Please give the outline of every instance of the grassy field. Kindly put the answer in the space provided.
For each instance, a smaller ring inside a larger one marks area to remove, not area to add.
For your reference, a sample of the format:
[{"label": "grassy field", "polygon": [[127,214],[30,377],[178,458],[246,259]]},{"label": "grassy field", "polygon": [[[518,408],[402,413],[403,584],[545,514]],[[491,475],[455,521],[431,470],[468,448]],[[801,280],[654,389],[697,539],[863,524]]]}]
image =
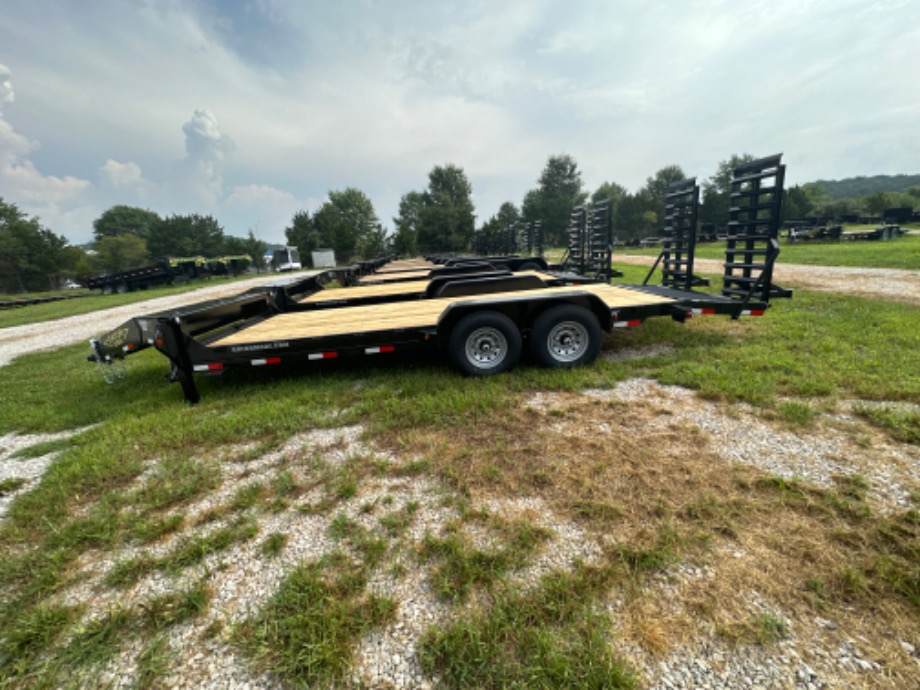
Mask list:
[{"label": "grassy field", "polygon": [[[856,474],[822,487],[719,460],[694,428],[653,429],[664,413],[652,403],[590,402],[582,390],[606,391],[635,376],[687,388],[728,415],[752,415],[780,431],[804,432],[856,400],[853,443],[920,443],[920,308],[841,295],[800,292],[759,319],[655,320],[607,339],[604,356],[590,368],[554,372],[527,366],[493,379],[463,379],[436,358],[366,365],[362,362],[281,372],[242,370],[199,382],[203,402],[191,409],[183,404],[179,387],[164,380],[166,361],[150,350],[128,359],[128,380],[107,387],[84,358],[85,344],[21,358],[0,374],[0,433],[75,432],[70,438],[37,444],[19,453],[22,459],[59,453],[38,485],[16,498],[0,527],[0,682],[12,688],[100,685],[102,669],[120,654],[133,653],[138,687],[156,687],[181,651],[170,634],[200,621],[202,639],[219,641],[239,653],[254,672],[269,672],[291,686],[349,683],[348,670],[360,638],[393,623],[403,601],[378,593],[371,581],[423,578],[446,615],[426,627],[417,651],[423,671],[446,687],[639,687],[638,671],[609,644],[623,635],[652,654],[664,654],[702,621],[730,644],[769,648],[792,633],[782,615],[728,607],[733,588],[756,588],[802,620],[817,616],[839,620],[848,633],[907,640],[920,624],[920,486],[912,486],[908,506],[882,514],[866,500],[868,481]],[[320,537],[333,545],[320,556],[293,561],[271,596],[257,611],[233,621],[220,617],[218,582],[245,550],[270,565],[290,552],[294,531],[271,526],[318,521]],[[604,547],[595,558],[521,582],[555,536],[536,516],[508,517],[489,504],[536,496],[560,524],[573,524]],[[725,551],[751,553],[695,599],[684,618],[668,610],[658,589],[661,578],[683,566],[720,567]],[[344,441],[317,449],[290,440],[311,431],[348,428],[360,424],[362,442],[331,462]],[[527,402],[548,394],[565,403],[541,412]],[[421,514],[448,514],[448,518],[417,535]],[[149,592],[140,585],[155,578],[173,583],[168,592]],[[83,587],[87,578],[94,582],[91,597],[64,596]],[[892,662],[888,672],[901,679],[912,667]],[[267,470],[256,469],[273,452],[284,458]],[[603,443],[595,430],[605,425],[613,430]],[[641,353],[617,360],[620,351]]]},{"label": "grassy field", "polygon": [[[0,684],[7,688],[102,685],[102,670],[121,654],[131,658],[137,687],[157,687],[183,651],[172,635],[191,626],[202,643],[221,643],[239,654],[254,673],[267,672],[291,686],[346,684],[360,639],[394,624],[403,602],[372,587],[381,578],[401,584],[420,577],[444,617],[426,625],[417,650],[423,672],[446,687],[640,687],[640,673],[611,643],[623,638],[654,656],[664,654],[705,627],[728,644],[768,649],[793,633],[788,620],[777,613],[730,606],[735,591],[755,589],[800,621],[833,617],[848,635],[909,640],[920,624],[920,485],[907,485],[907,505],[881,513],[866,499],[873,482],[857,473],[838,477],[827,487],[722,460],[707,444],[700,428],[674,420],[662,401],[627,404],[602,397],[625,380],[642,378],[695,391],[696,401],[733,420],[753,420],[792,437],[824,433],[862,450],[880,444],[920,445],[920,310],[915,306],[798,290],[793,300],[778,301],[764,318],[736,321],[706,316],[683,324],[658,319],[608,337],[600,361],[584,369],[554,372],[527,366],[493,379],[462,379],[437,358],[341,363],[278,372],[241,370],[198,380],[203,402],[187,408],[178,385],[165,382],[166,361],[150,349],[128,359],[128,380],[105,386],[80,345],[20,358],[0,372],[0,433],[72,434],[36,443],[16,454],[23,461],[55,454],[41,481],[15,498],[0,529]],[[245,554],[264,564],[286,563],[284,576],[257,610],[230,620],[219,601],[222,581]],[[783,247],[783,259],[843,261],[846,251],[889,268],[920,251],[920,236],[887,243]],[[558,541],[557,526],[576,525],[586,539],[603,545],[595,558],[522,579]],[[722,578],[695,586],[686,608],[675,612],[660,591],[661,579],[685,567],[718,569]],[[167,290],[75,300],[31,308],[34,320],[57,318],[78,303],[87,310],[180,291]],[[512,517],[488,505],[537,498],[554,523],[545,525],[535,513]],[[304,434],[360,427],[360,441],[309,442]],[[299,532],[310,529],[313,542],[330,544],[309,557],[292,557]],[[910,662],[886,658],[893,688],[913,671]],[[646,270],[627,266],[625,281],[640,282]],[[18,491],[22,482],[4,480],[0,496]],[[530,403],[543,395],[556,401],[545,410]],[[724,553],[751,554],[724,565]],[[418,526],[444,513],[432,528]],[[853,422],[834,421],[846,411]]]},{"label": "grassy field", "polygon": [[[812,265],[883,268],[917,270],[920,265],[920,233],[901,236],[895,240],[884,242],[849,242],[827,243],[820,242],[806,243],[790,243],[785,239],[781,239],[779,263]],[[698,244],[696,256],[702,258],[724,260],[725,242]],[[614,255],[614,263],[617,254],[655,256],[660,252],[660,248],[619,248]],[[858,230],[864,226],[847,226],[845,230]],[[871,225],[864,229],[872,229]]]}]

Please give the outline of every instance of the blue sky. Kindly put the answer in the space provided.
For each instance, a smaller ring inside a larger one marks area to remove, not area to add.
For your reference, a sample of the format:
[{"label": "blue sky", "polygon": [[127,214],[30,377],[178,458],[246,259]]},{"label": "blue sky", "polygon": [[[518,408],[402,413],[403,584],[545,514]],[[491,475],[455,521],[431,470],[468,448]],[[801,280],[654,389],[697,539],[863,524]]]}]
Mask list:
[{"label": "blue sky", "polygon": [[266,241],[283,241],[283,230],[296,210],[316,211],[331,190],[355,187],[367,193],[388,229],[403,193],[425,188],[431,167],[453,162],[470,178],[479,223],[489,218],[505,200],[520,204],[550,155],[568,153],[578,162],[588,191],[609,180],[636,190],[661,167],[678,163],[690,177],[707,178],[733,153],[784,154],[789,184],[859,175],[920,173],[920,3],[916,0],[746,0],[466,1],[350,0],[328,3],[273,0],[86,0],[5,0],[0,19],[0,194],[75,244],[91,240],[93,220],[114,203],[140,206],[164,213],[213,213],[229,234],[243,236],[251,229]]}]

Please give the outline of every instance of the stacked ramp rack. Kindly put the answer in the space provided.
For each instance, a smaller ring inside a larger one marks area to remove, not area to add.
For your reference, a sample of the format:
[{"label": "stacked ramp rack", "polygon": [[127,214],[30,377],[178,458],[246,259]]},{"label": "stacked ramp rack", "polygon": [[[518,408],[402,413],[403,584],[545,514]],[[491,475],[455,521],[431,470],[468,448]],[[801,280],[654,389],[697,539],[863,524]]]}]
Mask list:
[{"label": "stacked ramp rack", "polygon": [[662,239],[662,250],[642,284],[647,284],[658,266],[660,265],[662,274],[661,285],[677,289],[690,290],[696,286],[708,286],[710,281],[693,275],[700,190],[694,177],[670,184],[665,198],[666,222]]},{"label": "stacked ramp rack", "polygon": [[780,154],[741,164],[734,169],[731,187],[731,201],[722,294],[739,302],[739,315],[752,300],[768,302],[770,298],[791,297],[793,292],[775,285],[772,281],[774,264],[780,252],[778,238],[781,215],[785,167],[780,161]]}]

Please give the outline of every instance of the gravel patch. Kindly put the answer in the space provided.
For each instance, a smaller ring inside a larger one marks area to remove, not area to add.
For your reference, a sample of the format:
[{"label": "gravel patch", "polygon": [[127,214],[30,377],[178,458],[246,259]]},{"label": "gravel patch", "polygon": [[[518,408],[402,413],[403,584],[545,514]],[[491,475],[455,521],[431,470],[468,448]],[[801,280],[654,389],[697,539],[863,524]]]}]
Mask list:
[{"label": "gravel patch", "polygon": [[316,272],[306,272],[297,275],[295,279],[282,277],[276,274],[270,274],[246,280],[204,287],[183,294],[163,297],[75,316],[34,324],[0,328],[0,367],[7,365],[18,356],[35,352],[52,350],[100,335],[139,315],[164,311],[201,301],[234,296],[254,287],[271,284],[280,284],[312,275]]},{"label": "gravel patch", "polygon": [[17,488],[0,495],[0,521],[5,516],[13,500],[19,495],[27,492],[34,488],[54,459],[58,456],[60,452],[54,452],[33,458],[18,458],[12,457],[20,450],[42,443],[70,438],[86,431],[90,427],[51,434],[14,434],[0,435],[0,481],[9,480],[24,480]]},{"label": "gravel patch", "polygon": [[[774,476],[801,480],[825,488],[834,486],[834,477],[860,475],[870,481],[869,498],[881,512],[910,508],[910,491],[904,484],[920,484],[920,451],[917,447],[879,442],[868,448],[859,448],[843,437],[835,438],[814,427],[795,433],[764,422],[750,406],[742,405],[734,406],[730,417],[721,406],[698,399],[692,391],[676,386],[663,386],[654,381],[642,379],[629,379],[612,389],[586,390],[584,394],[599,400],[616,400],[624,402],[650,401],[667,413],[648,421],[651,428],[666,429],[678,424],[704,433],[715,451],[726,460],[755,466]],[[536,400],[538,405],[547,406],[546,398]]]},{"label": "gravel patch", "polygon": [[[774,281],[783,287],[792,286],[818,291],[833,292],[916,304],[920,304],[920,270],[813,266],[794,264],[776,263],[774,270]],[[721,274],[724,269],[723,261],[699,258],[694,261],[695,271],[702,273]],[[627,255],[616,255],[614,263],[651,266],[655,262],[655,257]]]}]

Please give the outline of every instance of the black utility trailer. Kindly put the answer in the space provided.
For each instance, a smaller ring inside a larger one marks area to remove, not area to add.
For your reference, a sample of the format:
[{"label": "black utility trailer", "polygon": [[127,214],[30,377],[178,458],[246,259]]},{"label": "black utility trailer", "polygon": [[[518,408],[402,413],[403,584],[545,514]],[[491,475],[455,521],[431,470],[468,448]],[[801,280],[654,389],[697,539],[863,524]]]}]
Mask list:
[{"label": "black utility trailer", "polygon": [[108,365],[152,345],[171,361],[170,379],[181,384],[187,401],[194,403],[200,398],[193,380],[194,374],[220,374],[234,367],[275,366],[293,362],[396,353],[431,347],[442,350],[456,368],[467,375],[484,376],[506,371],[517,364],[526,348],[538,364],[562,369],[594,361],[602,345],[602,332],[638,325],[648,318],[667,315],[680,322],[695,314],[761,315],[768,305],[756,299],[743,302],[728,297],[656,286],[621,286],[593,283],[552,285],[535,275],[459,275],[441,286],[450,288],[451,296],[429,297],[423,291],[414,298],[362,304],[356,294],[357,302],[331,305],[309,299],[317,294],[340,293],[343,301],[356,287],[323,291],[320,284],[335,276],[323,274],[285,285],[258,288],[229,299],[215,300],[133,319],[91,343],[93,352],[89,360]]},{"label": "black utility trailer", "polygon": [[[611,285],[605,270],[589,276],[540,270],[516,271],[471,257],[441,266],[427,260],[366,264],[319,273],[280,285],[256,288],[230,299],[216,300],[137,318],[91,342],[90,360],[103,367],[123,361],[126,355],[153,346],[171,361],[170,380],[180,382],[187,402],[199,401],[194,374],[220,374],[234,367],[282,366],[288,363],[405,352],[432,347],[446,354],[455,368],[468,375],[485,376],[511,370],[527,350],[534,361],[549,368],[567,368],[592,362],[601,350],[603,332],[639,325],[647,318],[665,316],[681,322],[696,314],[722,314],[734,317],[763,314],[773,297],[790,297],[792,292],[772,284],[773,265],[779,252],[777,239],[784,172],[778,155],[740,165],[734,170],[722,294],[709,294],[691,289],[703,282],[693,274],[693,212],[699,196],[693,180],[682,181],[669,190],[669,238],[659,262],[664,271],[661,285],[635,285]],[[603,256],[599,265],[609,266],[609,252],[603,247]],[[331,285],[355,285],[332,289]]]}]

